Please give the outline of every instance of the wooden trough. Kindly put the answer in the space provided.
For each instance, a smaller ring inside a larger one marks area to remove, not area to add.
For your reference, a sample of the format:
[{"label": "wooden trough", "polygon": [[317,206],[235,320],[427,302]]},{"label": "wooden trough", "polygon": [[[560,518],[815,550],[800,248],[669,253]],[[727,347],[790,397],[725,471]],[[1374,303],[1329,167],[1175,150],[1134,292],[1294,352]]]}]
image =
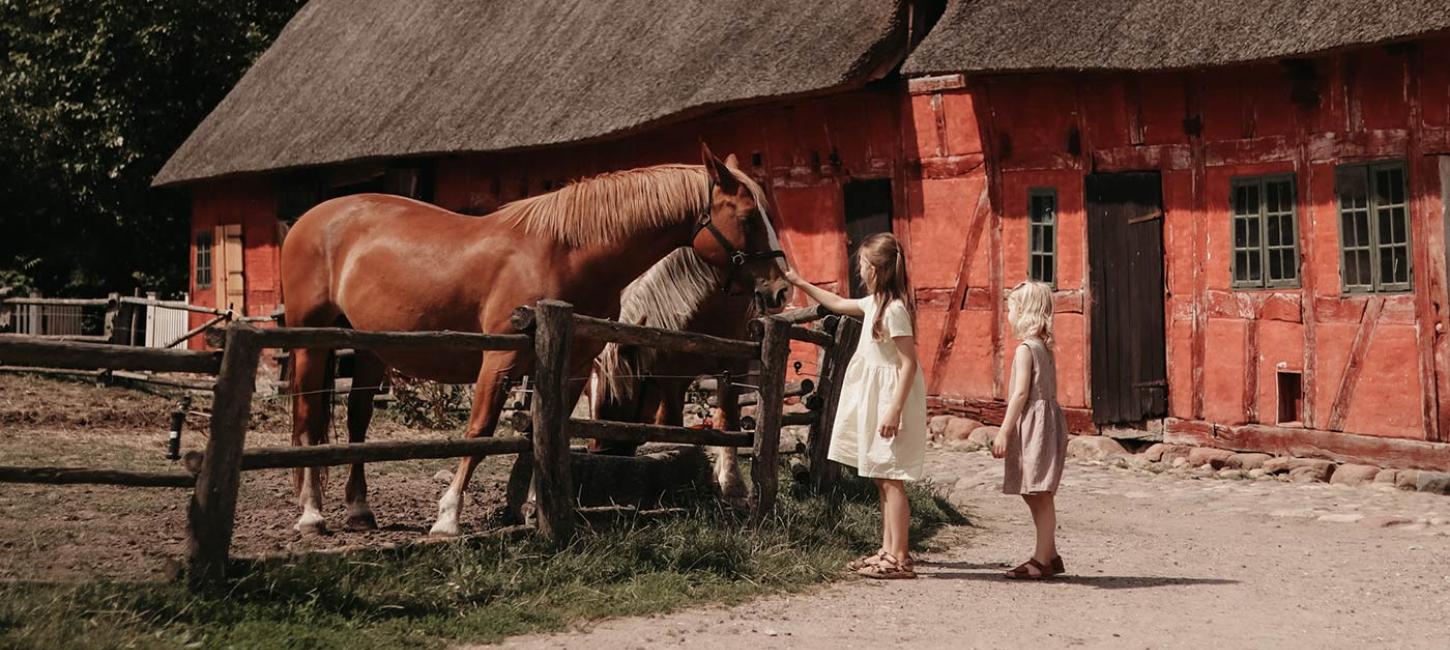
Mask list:
[{"label": "wooden trough", "polygon": [[[743,341],[631,325],[573,314],[570,304],[544,300],[534,307],[519,308],[513,318],[517,334],[486,334],[447,332],[366,332],[333,328],[256,328],[242,321],[226,328],[224,352],[153,349],[0,335],[0,363],[52,368],[215,374],[210,433],[204,453],[187,454],[185,472],[146,473],[94,468],[0,467],[0,482],[63,484],[83,483],[194,489],[188,513],[188,578],[195,589],[222,585],[228,563],[241,471],[341,465],[354,463],[512,454],[520,456],[514,472],[531,471],[540,536],[563,545],[572,535],[576,518],[575,463],[568,442],[577,437],[644,443],[664,443],[749,448],[754,456],[752,505],[757,517],[772,511],[778,490],[777,461],[781,426],[811,424],[811,480],[817,488],[827,488],[834,474],[824,460],[839,382],[860,325],[852,320],[841,320],[832,332],[812,330],[796,324],[820,319],[822,311],[806,310],[760,320],[757,341]],[[329,444],[303,447],[245,448],[245,440],[261,354],[265,348],[359,349],[446,348],[477,351],[533,349],[536,358],[530,436]],[[758,359],[762,365],[758,403],[777,407],[761,409],[754,432],[727,431],[567,418],[574,405],[564,403],[567,358],[574,337],[722,357]],[[802,386],[787,387],[785,376],[791,340],[809,341],[822,347],[820,390],[826,393],[818,412],[786,415],[779,406],[786,395]],[[648,497],[658,486],[641,478],[637,496]],[[511,500],[526,482],[510,480]]]}]

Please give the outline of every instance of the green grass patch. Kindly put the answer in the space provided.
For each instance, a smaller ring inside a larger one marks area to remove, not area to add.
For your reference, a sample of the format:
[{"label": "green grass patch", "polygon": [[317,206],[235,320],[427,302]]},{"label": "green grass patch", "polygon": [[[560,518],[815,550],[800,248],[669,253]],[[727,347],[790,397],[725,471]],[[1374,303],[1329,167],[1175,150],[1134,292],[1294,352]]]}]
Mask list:
[{"label": "green grass patch", "polygon": [[[581,534],[567,551],[555,552],[530,539],[506,542],[493,538],[338,556],[315,556],[251,567],[221,595],[193,596],[180,585],[97,583],[73,585],[15,583],[0,585],[0,648],[342,648],[441,647],[455,641],[495,642],[512,635],[558,630],[576,622],[610,617],[661,613],[700,603],[731,603],[768,593],[796,590],[840,576],[840,567],[847,559],[877,547],[879,535],[875,487],[854,478],[829,497],[811,497],[796,489],[783,493],[775,516],[760,524],[705,499],[668,518],[637,519]],[[923,542],[944,526],[966,522],[959,514],[925,488],[912,487],[913,539]]]}]

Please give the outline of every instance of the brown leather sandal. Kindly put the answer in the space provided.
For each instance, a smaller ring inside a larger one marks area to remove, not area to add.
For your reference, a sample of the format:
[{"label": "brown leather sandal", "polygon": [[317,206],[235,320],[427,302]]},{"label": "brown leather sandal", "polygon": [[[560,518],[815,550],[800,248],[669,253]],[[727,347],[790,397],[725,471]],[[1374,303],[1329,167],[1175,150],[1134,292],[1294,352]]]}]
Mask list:
[{"label": "brown leather sandal", "polygon": [[879,562],[887,553],[886,549],[881,549],[874,553],[863,556],[847,563],[846,570],[853,572],[859,571],[869,566],[872,566]]},{"label": "brown leather sandal", "polygon": [[868,578],[885,580],[900,579],[916,579],[917,575],[909,564],[902,563],[889,554],[884,554],[877,564],[870,565],[859,570],[858,574]]},{"label": "brown leather sandal", "polygon": [[[847,571],[856,572],[870,566],[875,566],[881,563],[890,554],[884,549],[880,549],[876,553],[859,558],[848,563],[846,566]],[[909,569],[914,569],[915,560],[913,556],[908,555],[902,565]]]},{"label": "brown leather sandal", "polygon": [[[1021,580],[1040,580],[1049,579],[1057,575],[1054,567],[1045,566],[1037,561],[1033,558],[1029,558],[1026,562],[1007,572],[1004,576],[1008,579]],[[1035,576],[1031,571],[1034,567],[1038,572]]]},{"label": "brown leather sandal", "polygon": [[1055,555],[1050,564],[1051,569],[1054,575],[1057,575],[1065,573],[1065,566],[1060,555]]}]

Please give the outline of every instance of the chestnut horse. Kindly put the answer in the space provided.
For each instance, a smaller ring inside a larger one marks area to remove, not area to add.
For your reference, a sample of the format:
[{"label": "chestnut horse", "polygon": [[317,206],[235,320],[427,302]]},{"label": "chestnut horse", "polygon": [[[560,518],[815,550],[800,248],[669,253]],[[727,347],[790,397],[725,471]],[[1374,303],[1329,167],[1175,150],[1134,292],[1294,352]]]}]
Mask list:
[{"label": "chestnut horse", "polygon": [[[737,291],[727,273],[710,265],[691,249],[677,249],[628,286],[623,293],[620,321],[659,328],[688,331],[736,339],[746,338],[749,321],[760,313],[759,304],[746,292]],[[591,417],[598,419],[680,426],[683,422],[686,391],[696,376],[728,373],[742,380],[750,369],[748,360],[712,358],[639,346],[626,346],[610,343],[596,360],[590,390]],[[737,500],[746,496],[734,448],[712,448],[715,481],[723,498]],[[723,428],[738,421],[738,406],[719,405],[716,428]],[[603,443],[594,448],[605,453],[632,454],[637,446],[623,443]],[[765,311],[778,313],[783,304]]]},{"label": "chestnut horse", "polygon": [[[766,204],[759,186],[738,169],[733,155],[722,162],[702,146],[704,165],[665,165],[605,174],[573,183],[553,192],[509,203],[487,217],[468,217],[413,200],[387,195],[356,195],[323,202],[303,215],[289,232],[280,254],[286,321],[289,326],[345,326],[372,331],[451,331],[507,333],[512,310],[547,298],[572,302],[576,313],[605,318],[618,316],[621,292],[632,281],[676,248],[691,247],[709,264],[749,276],[757,299],[769,308],[782,304],[787,293],[778,238],[760,209]],[[414,377],[450,383],[476,383],[466,437],[492,436],[504,402],[504,386],[529,372],[534,359],[528,352],[492,351],[472,355],[441,349],[421,351],[381,350],[357,354],[347,414],[349,441],[363,442],[372,412],[372,400],[387,366]],[[324,350],[295,350],[292,378],[294,444],[326,442],[328,422],[325,385],[331,355]],[[463,492],[479,460],[464,457],[440,501],[432,535],[458,535]],[[295,527],[302,532],[323,532],[321,467],[301,470],[297,489],[301,515]],[[363,464],[353,464],[345,490],[348,529],[370,529],[378,525],[368,505]],[[604,346],[581,339],[573,347],[569,364],[568,404],[578,399],[589,364]]]}]

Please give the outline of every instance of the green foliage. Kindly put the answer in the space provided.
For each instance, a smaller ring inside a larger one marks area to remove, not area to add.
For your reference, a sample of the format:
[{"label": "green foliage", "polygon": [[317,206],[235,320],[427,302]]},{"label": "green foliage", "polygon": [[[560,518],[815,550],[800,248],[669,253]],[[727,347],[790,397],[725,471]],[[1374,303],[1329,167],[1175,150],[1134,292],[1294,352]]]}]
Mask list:
[{"label": "green foliage", "polygon": [[[219,597],[193,597],[178,585],[80,585],[0,584],[0,648],[218,647],[237,648],[338,648],[445,647],[452,641],[491,642],[513,635],[558,630],[576,621],[664,612],[705,602],[733,603],[764,593],[795,590],[840,576],[840,567],[848,558],[875,548],[880,538],[875,488],[854,478],[830,498],[810,497],[798,490],[783,494],[776,515],[759,524],[711,502],[697,503],[687,515],[636,521],[582,533],[570,549],[558,553],[534,541],[477,540],[340,556],[320,556],[253,567]],[[965,523],[961,516],[923,487],[909,488],[913,510],[912,537],[920,543],[944,526]]]},{"label": "green foliage", "polygon": [[472,398],[471,386],[453,385],[418,379],[394,372],[390,374],[390,381],[395,399],[389,412],[397,417],[405,426],[438,430],[455,428],[466,421],[471,408]]},{"label": "green foliage", "polygon": [[0,0],[0,206],[0,271],[13,270],[22,257],[36,261],[26,273],[42,291],[96,294],[138,288],[173,292],[185,286],[190,207],[186,192],[149,190],[151,178],[302,5],[302,0]]}]

